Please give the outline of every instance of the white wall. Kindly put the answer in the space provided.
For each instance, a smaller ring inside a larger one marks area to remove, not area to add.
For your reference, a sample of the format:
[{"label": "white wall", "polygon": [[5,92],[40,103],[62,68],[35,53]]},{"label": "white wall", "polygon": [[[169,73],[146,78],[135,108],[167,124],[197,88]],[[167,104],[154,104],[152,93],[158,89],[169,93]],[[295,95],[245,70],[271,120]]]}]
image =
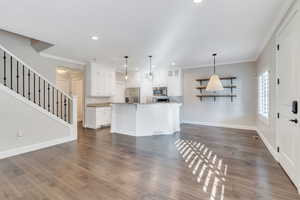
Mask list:
[{"label": "white wall", "polygon": [[[184,101],[182,116],[182,122],[204,124],[218,126],[244,128],[249,128],[254,129],[256,124],[257,96],[256,90],[257,86],[256,71],[256,62],[251,62],[249,63],[244,63],[220,66],[217,66],[217,73],[221,76],[236,76],[237,78],[234,84],[238,87],[234,90],[238,97],[231,102],[230,98],[221,98],[214,102],[213,99],[205,99],[201,102],[199,98],[195,96],[201,93],[196,88],[199,84],[196,79],[209,77],[212,72],[212,67],[208,67],[193,69],[186,69],[183,73],[184,81],[183,79]],[[231,89],[225,89],[229,92]]]},{"label": "white wall", "polygon": [[84,67],[83,66],[75,64],[52,59],[48,58],[42,56],[38,53],[31,47],[31,43],[30,39],[25,37],[1,30],[0,31],[0,44],[3,46],[35,70],[42,75],[47,78],[50,82],[55,83],[56,77],[56,67],[61,66],[66,66],[66,67],[82,69]]},{"label": "white wall", "polygon": [[[276,45],[275,36],[273,36],[267,45],[262,53],[259,57],[257,61],[257,73],[258,75],[266,71],[269,71],[270,86],[269,90],[270,94],[269,103],[270,103],[269,112],[269,121],[264,120],[260,117],[258,113],[257,114],[257,128],[260,134],[263,134],[263,136],[266,140],[265,142],[269,143],[274,150],[276,149],[276,138],[275,134],[276,122]],[[257,90],[258,92],[258,87]]]},{"label": "white wall", "polygon": [[[258,132],[271,153],[277,159],[277,153],[276,148],[277,150],[276,121],[277,114],[276,105],[276,88],[277,80],[276,82],[277,77],[276,66],[276,48],[277,44],[276,39],[276,34],[283,23],[292,12],[295,8],[300,9],[300,1],[295,1],[292,7],[288,11],[283,19],[273,34],[271,38],[260,55],[257,61],[257,70],[258,74],[259,74],[269,69],[270,75],[270,88],[269,90],[270,94],[270,98],[269,102],[270,106],[269,115],[269,120],[265,121],[261,119],[257,112],[257,128]],[[299,180],[296,184],[299,193],[300,191]],[[295,154],[299,155],[300,151],[298,147]],[[300,181],[300,174],[298,169],[297,176]],[[300,163],[296,163],[299,169]]]},{"label": "white wall", "polygon": [[[50,118],[48,112],[39,107],[31,102],[25,100],[20,95],[16,95],[13,91],[1,85],[0,86],[0,125],[1,129],[0,150],[0,159],[6,157],[21,153],[69,141],[76,139],[73,127],[59,120],[55,119],[55,117]],[[24,135],[22,137],[18,137],[19,133]]]},{"label": "white wall", "polygon": [[259,56],[257,62],[257,71],[258,75],[264,71],[269,70],[270,74],[270,91],[269,89],[270,95],[270,102],[269,119],[267,122],[261,119],[257,112],[257,128],[259,133],[263,139],[269,149],[272,153],[276,152],[277,145],[276,144],[276,116],[276,81],[277,77],[276,72],[276,45],[277,47],[276,38],[276,33],[283,22],[292,10],[297,6],[299,7],[299,0],[298,4],[294,4],[288,11],[275,31],[267,44],[262,52]]},{"label": "white wall", "polygon": [[[71,126],[61,121],[56,120],[46,111],[12,91],[2,85],[3,80],[1,78],[0,83],[0,123],[1,129],[0,152],[0,158],[1,158],[41,148],[68,141],[74,140],[74,126]],[[55,85],[56,75],[56,67],[61,66],[66,66],[74,68],[82,68],[82,66],[51,59],[40,56],[31,46],[30,40],[31,39],[1,30],[0,31],[0,44],[24,62],[46,78]],[[20,131],[25,136],[21,137],[16,137]],[[3,65],[1,65],[0,69],[3,69]],[[31,84],[31,89],[33,89],[33,84]],[[0,70],[0,76],[1,74],[3,70]],[[50,129],[46,127],[52,127]]]}]

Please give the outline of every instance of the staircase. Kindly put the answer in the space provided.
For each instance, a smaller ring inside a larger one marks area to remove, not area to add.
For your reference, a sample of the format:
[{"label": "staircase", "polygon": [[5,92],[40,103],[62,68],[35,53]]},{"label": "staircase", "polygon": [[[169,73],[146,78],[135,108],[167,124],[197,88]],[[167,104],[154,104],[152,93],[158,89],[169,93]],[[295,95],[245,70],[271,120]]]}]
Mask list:
[{"label": "staircase", "polygon": [[72,114],[71,112],[72,98],[67,94],[57,88],[44,77],[38,73],[15,56],[7,50],[2,46],[0,46],[0,54],[2,58],[0,61],[0,74],[1,76],[0,83],[29,101],[30,101],[37,105],[43,109],[50,113],[48,114],[56,117],[61,120],[70,124],[72,123],[71,118]]},{"label": "staircase", "polygon": [[[1,136],[4,145],[5,139],[10,142],[5,149],[0,141],[3,148],[0,147],[0,159],[11,156],[43,148],[57,144],[70,141],[77,139],[77,121],[76,98],[70,96],[59,89],[52,83],[1,45],[0,46],[0,99],[1,107],[11,106],[12,108],[0,109],[0,123],[13,124],[21,127],[12,127],[7,125],[1,130],[10,133],[6,133]],[[26,137],[22,142],[16,135],[17,130],[24,130]],[[31,109],[33,114],[29,113],[23,115],[17,113],[24,112],[31,112]],[[24,120],[29,123],[19,126]],[[14,105],[20,105],[24,107],[17,107],[13,109]],[[7,114],[11,115],[9,119],[4,116]],[[16,101],[15,104],[10,103],[10,101]],[[18,116],[14,119],[13,115],[22,115]],[[48,136],[43,137],[43,133]],[[42,120],[39,126],[39,120]],[[35,132],[35,124],[37,128]],[[19,111],[14,110],[19,109]]]}]

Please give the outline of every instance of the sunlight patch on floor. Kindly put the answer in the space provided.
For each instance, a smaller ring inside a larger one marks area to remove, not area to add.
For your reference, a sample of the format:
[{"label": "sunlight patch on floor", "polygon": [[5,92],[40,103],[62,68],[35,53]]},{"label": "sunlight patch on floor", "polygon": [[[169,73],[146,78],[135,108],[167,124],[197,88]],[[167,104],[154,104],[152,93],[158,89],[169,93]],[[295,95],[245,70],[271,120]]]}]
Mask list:
[{"label": "sunlight patch on floor", "polygon": [[187,167],[192,170],[192,173],[195,177],[197,182],[201,187],[204,192],[209,194],[211,200],[224,200],[225,185],[228,167],[228,165],[223,163],[223,159],[218,156],[218,155],[208,148],[205,144],[195,141],[183,139],[178,139],[175,143],[176,147],[178,151],[181,155],[183,159],[187,164]]}]

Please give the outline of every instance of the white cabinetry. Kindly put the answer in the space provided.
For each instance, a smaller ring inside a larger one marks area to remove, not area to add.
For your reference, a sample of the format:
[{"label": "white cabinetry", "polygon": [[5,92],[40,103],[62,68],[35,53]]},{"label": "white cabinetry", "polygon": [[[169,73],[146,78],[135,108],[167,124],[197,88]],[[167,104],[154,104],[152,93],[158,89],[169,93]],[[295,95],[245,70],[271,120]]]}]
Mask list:
[{"label": "white cabinetry", "polygon": [[126,87],[129,88],[136,87],[140,87],[140,81],[141,83],[140,78],[141,78],[140,75],[142,75],[138,72],[129,72],[128,75],[128,80],[124,82],[126,82]]},{"label": "white cabinetry", "polygon": [[167,83],[168,81],[168,96],[182,96],[182,73],[181,69],[171,69],[173,70],[168,70]]},{"label": "white cabinetry", "polygon": [[103,126],[107,126],[111,124],[111,107],[88,107],[87,109],[86,124],[87,128],[90,128],[95,129],[100,128]]},{"label": "white cabinetry", "polygon": [[167,82],[167,70],[165,69],[158,69],[153,72],[153,87],[167,87],[168,83]]},{"label": "white cabinetry", "polygon": [[153,87],[168,87],[168,96],[182,96],[182,74],[181,69],[177,69],[161,68],[163,69],[158,69],[154,71],[153,82]]},{"label": "white cabinetry", "polygon": [[86,77],[86,81],[87,85],[86,90],[87,90],[87,94],[92,97],[108,97],[113,96],[114,92],[114,87],[115,74],[113,70],[106,67],[101,66],[95,63],[91,63],[87,66]]}]

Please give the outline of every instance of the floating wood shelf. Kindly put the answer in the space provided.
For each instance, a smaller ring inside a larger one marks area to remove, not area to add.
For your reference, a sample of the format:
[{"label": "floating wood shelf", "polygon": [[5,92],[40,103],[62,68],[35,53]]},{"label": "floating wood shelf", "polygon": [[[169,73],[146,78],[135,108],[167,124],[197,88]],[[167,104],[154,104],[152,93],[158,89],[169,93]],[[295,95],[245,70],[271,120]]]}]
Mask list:
[{"label": "floating wood shelf", "polygon": [[[233,80],[237,78],[238,77],[220,77],[220,80]],[[202,79],[198,79],[195,81],[201,81],[199,82],[205,81],[209,81],[209,78],[206,78]]]},{"label": "floating wood shelf", "polygon": [[[195,88],[197,89],[201,89],[199,90],[206,89],[207,86],[201,86],[199,87]],[[223,86],[223,88],[237,88],[237,86]]]},{"label": "floating wood shelf", "polygon": [[[238,78],[234,76],[230,76],[226,77],[220,77],[220,80],[228,80],[231,82],[226,84],[230,84],[228,85],[223,86],[224,88],[228,88],[230,89],[230,93],[228,94],[217,94],[219,93],[213,94],[207,93],[205,90],[207,86],[207,82],[209,81],[209,78],[196,79],[200,84],[200,86],[195,88],[198,89],[200,91],[200,95],[197,95],[198,98],[200,98],[201,102],[203,98],[214,98],[214,100],[215,102],[217,98],[225,97],[223,98],[231,98],[232,103],[233,102],[233,98],[238,96],[236,95],[235,95],[233,90],[237,88],[237,86],[232,84],[234,84],[233,80],[237,79]],[[225,83],[226,85],[225,81],[223,84]]]},{"label": "floating wood shelf", "polygon": [[197,95],[197,97],[200,97],[202,98],[205,97],[203,98],[208,97],[237,97],[237,95],[213,95],[205,94],[203,95]]},{"label": "floating wood shelf", "polygon": [[214,98],[214,101],[216,101],[216,98],[220,98],[223,97],[227,98],[231,98],[231,101],[233,101],[233,98],[238,96],[236,95],[220,95],[222,94],[218,95],[217,94],[215,95],[204,94],[202,95],[197,95],[197,97],[199,97],[202,102],[202,98]]}]

